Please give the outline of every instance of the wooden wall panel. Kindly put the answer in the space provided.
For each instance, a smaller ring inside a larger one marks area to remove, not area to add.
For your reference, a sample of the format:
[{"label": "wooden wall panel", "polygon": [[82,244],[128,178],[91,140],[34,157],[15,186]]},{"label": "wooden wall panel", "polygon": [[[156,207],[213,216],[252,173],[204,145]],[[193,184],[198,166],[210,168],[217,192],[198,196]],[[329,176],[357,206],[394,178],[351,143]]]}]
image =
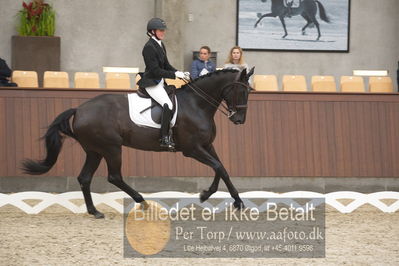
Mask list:
[{"label": "wooden wall panel", "polygon": [[0,98],[0,148],[0,176],[5,176],[7,173],[7,135],[6,128],[6,100],[2,98]]},{"label": "wooden wall panel", "polygon": [[14,98],[10,98],[12,99],[6,99],[5,105],[6,107],[6,119],[5,124],[6,128],[4,129],[6,133],[5,135],[6,147],[6,166],[7,170],[6,175],[16,175],[16,149],[15,130],[16,126],[15,125],[15,113],[14,108],[15,110]]},{"label": "wooden wall panel", "polygon": [[[399,94],[357,94],[265,92],[251,94],[246,124],[236,126],[220,113],[216,114],[217,134],[214,144],[221,160],[231,176],[279,176],[318,177],[323,176],[350,177],[399,177]],[[0,89],[0,176],[23,176],[19,169],[22,158],[42,158],[45,150],[43,141],[38,141],[54,118],[64,110],[78,106],[88,99],[106,92],[105,90]],[[179,153],[155,153],[123,148],[123,160],[122,173],[126,176],[214,176],[213,170]],[[47,175],[52,176],[78,176],[86,156],[79,144],[74,140],[66,139],[63,148],[56,165]],[[95,175],[107,176],[106,164],[103,161]],[[121,90],[112,93],[127,93]]]}]

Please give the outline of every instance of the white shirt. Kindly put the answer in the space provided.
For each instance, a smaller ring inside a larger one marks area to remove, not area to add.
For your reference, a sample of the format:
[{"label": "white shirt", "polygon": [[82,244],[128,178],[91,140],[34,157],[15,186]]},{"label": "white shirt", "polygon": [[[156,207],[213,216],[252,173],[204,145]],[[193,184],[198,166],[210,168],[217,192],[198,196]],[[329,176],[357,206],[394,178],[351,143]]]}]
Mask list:
[{"label": "white shirt", "polygon": [[153,39],[162,47],[162,45],[161,40],[159,40],[154,36],[150,37]]}]

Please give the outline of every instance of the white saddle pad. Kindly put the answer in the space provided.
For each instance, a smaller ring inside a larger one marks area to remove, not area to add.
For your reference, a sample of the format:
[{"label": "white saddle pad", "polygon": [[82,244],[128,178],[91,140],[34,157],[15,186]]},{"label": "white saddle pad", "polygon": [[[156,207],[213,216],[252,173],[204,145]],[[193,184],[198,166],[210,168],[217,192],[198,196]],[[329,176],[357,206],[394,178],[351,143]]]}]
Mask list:
[{"label": "white saddle pad", "polygon": [[[129,113],[130,117],[133,122],[139,126],[143,126],[155,128],[161,128],[161,125],[153,121],[151,114],[151,109],[148,109],[142,113],[139,113],[142,111],[150,106],[151,106],[151,99],[147,98],[138,97],[137,93],[128,93]],[[171,121],[172,128],[175,124],[177,116],[177,112],[178,108],[177,99],[176,99],[176,108],[175,112]]]}]

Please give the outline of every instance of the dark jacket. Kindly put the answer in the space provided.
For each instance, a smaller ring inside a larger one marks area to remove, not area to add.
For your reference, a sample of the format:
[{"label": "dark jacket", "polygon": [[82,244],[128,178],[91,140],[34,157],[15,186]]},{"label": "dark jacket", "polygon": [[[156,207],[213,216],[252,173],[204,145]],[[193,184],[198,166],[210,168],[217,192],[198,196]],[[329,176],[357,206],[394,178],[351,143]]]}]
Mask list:
[{"label": "dark jacket", "polygon": [[159,83],[162,78],[166,78],[175,79],[175,72],[177,71],[168,61],[165,47],[162,42],[162,48],[154,39],[150,38],[144,47],[142,53],[144,60],[146,66],[145,71],[142,76],[138,83],[139,87],[144,88],[154,86]]},{"label": "dark jacket", "polygon": [[8,82],[7,78],[10,77],[11,77],[12,72],[11,70],[6,63],[6,61],[0,58],[0,80]]},{"label": "dark jacket", "polygon": [[0,58],[0,87],[16,87],[17,85],[16,83],[10,82],[7,78],[11,77],[12,73],[12,71],[8,66],[4,60]]}]

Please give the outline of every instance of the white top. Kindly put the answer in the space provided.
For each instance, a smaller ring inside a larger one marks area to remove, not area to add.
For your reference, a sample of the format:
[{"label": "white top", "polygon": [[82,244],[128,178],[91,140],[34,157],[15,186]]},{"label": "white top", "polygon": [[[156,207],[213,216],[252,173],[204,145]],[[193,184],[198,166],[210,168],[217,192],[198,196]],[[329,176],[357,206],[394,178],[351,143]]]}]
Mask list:
[{"label": "white top", "polygon": [[[249,70],[249,68],[248,64],[244,63],[245,64],[235,64],[227,63],[229,64],[225,64],[223,68],[226,69],[235,69],[239,71],[243,71],[241,70],[246,69],[248,74]],[[252,75],[249,80],[249,83],[252,87],[253,83],[253,75]]]},{"label": "white top", "polygon": [[225,64],[223,68],[226,69],[235,69],[241,71],[244,69],[248,69],[246,70],[249,71],[249,68],[247,64],[246,63],[239,65],[241,64],[235,64],[227,63],[229,64]]},{"label": "white top", "polygon": [[161,40],[159,40],[154,36],[150,37],[153,39],[162,47],[162,45]]}]

